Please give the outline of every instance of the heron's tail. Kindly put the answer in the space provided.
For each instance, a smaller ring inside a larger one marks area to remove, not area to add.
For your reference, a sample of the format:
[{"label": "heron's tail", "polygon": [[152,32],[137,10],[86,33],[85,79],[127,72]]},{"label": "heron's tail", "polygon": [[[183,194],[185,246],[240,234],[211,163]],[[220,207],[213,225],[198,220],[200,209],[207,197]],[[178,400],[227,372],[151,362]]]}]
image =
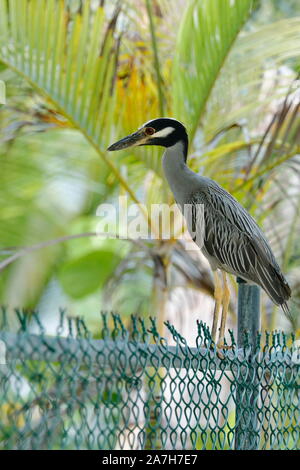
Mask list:
[{"label": "heron's tail", "polygon": [[258,263],[257,272],[261,286],[266,292],[272,300],[276,305],[280,305],[283,311],[288,318],[291,319],[291,314],[287,302],[291,296],[291,290],[289,285],[278,267],[271,264],[266,265],[263,263]]}]

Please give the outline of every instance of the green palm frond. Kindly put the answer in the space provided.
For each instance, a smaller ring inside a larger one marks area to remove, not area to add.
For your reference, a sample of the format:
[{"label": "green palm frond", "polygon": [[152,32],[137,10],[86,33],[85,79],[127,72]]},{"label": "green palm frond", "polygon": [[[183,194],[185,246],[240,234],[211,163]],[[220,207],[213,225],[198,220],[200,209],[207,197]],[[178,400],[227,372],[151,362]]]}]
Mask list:
[{"label": "green palm frond", "polygon": [[[257,31],[246,33],[235,43],[225,63],[220,76],[211,94],[205,117],[203,121],[205,135],[208,140],[218,129],[243,120],[247,120],[247,126],[251,129],[256,128],[258,120],[262,120],[263,116],[267,117],[274,110],[274,105],[282,100],[296,75],[292,66],[299,61],[300,49],[300,17],[295,17],[282,20],[262,27]],[[296,82],[293,89],[296,91]]]},{"label": "green palm frond", "polygon": [[69,2],[62,0],[41,0],[34,2],[27,0],[0,0],[0,60],[10,68],[27,80],[31,85],[52,102],[61,114],[67,118],[71,125],[78,129],[86,138],[104,160],[112,172],[134,200],[138,202],[136,196],[111,159],[106,156],[105,149],[112,140],[113,122],[118,114],[116,110],[116,94],[112,93],[115,81],[118,52],[117,30],[116,25],[121,9],[117,6],[108,19],[103,7],[90,0],[86,0],[78,10],[70,9]]},{"label": "green palm frond", "polygon": [[209,97],[226,59],[240,31],[251,12],[252,0],[201,0],[192,0],[185,13],[178,36],[174,66],[173,80],[174,108],[175,115],[187,124],[192,137],[194,136]]}]

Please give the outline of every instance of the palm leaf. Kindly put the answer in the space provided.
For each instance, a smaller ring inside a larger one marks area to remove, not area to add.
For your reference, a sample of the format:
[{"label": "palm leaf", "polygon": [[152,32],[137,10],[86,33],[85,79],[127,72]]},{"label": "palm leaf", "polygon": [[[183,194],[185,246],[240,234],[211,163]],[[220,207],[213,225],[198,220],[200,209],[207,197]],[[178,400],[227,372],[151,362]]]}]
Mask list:
[{"label": "palm leaf", "polygon": [[[110,185],[106,184],[107,173],[105,165],[98,159],[96,154],[78,132],[63,129],[37,135],[19,136],[6,154],[1,155],[0,190],[1,217],[0,232],[0,262],[7,259],[17,251],[16,247],[29,246],[72,232],[72,222],[90,205],[91,197],[96,195],[98,203],[109,196]],[[23,255],[1,275],[0,294],[3,303],[13,306],[21,305],[33,307],[43,291],[48,281],[56,270],[57,266],[62,264],[66,251],[66,246],[45,246],[41,250]]]},{"label": "palm leaf", "polygon": [[68,1],[62,0],[42,0],[35,2],[28,0],[0,0],[1,29],[0,34],[0,60],[9,67],[28,81],[32,86],[49,99],[69,122],[82,133],[103,159],[133,199],[138,202],[135,194],[131,189],[112,160],[108,158],[104,150],[111,141],[112,122],[117,113],[115,96],[112,92],[115,78],[118,52],[115,39],[116,23],[120,10],[116,7],[108,23],[105,17],[104,9],[91,0],[86,0],[76,12],[70,10]]},{"label": "palm leaf", "polygon": [[186,123],[193,138],[214,85],[219,75],[225,60],[229,53],[240,31],[251,12],[252,0],[204,0],[200,1],[192,0],[185,13],[178,36],[174,65],[173,82],[174,106],[174,112],[177,117]]},{"label": "palm leaf", "polygon": [[[291,67],[281,67],[286,64],[292,65],[294,60],[299,60],[300,40],[300,17],[285,19],[263,27],[256,31],[247,33],[240,37],[231,50],[218,80],[211,94],[205,117],[203,121],[205,137],[209,139],[221,128],[242,120],[247,120],[247,125],[250,130],[257,127],[257,123],[264,115],[268,120],[268,115],[273,112],[274,108],[285,96],[296,74]],[[296,91],[296,83],[293,90]]]}]

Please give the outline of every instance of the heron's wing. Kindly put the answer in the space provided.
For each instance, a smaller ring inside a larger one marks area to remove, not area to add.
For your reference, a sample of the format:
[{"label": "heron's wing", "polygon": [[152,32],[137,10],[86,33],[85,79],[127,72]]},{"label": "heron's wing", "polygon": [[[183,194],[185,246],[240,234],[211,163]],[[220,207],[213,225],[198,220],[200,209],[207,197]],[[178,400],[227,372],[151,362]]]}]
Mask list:
[{"label": "heron's wing", "polygon": [[[216,185],[213,189],[208,188],[204,195],[194,194],[192,198],[194,204],[203,204],[204,220],[205,225],[204,232],[203,246],[207,254],[214,259],[220,268],[237,276],[254,282],[263,287],[276,304],[283,304],[290,296],[290,289],[282,274],[264,234],[250,215],[229,193]],[[194,211],[194,218],[198,211]],[[197,222],[193,220],[193,227]]]}]

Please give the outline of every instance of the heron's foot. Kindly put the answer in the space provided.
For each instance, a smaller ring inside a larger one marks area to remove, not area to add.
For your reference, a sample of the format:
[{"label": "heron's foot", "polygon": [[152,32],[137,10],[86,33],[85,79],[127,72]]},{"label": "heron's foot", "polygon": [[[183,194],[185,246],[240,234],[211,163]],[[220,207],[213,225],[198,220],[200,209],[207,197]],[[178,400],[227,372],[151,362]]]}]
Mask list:
[{"label": "heron's foot", "polygon": [[225,357],[224,353],[217,349],[216,354],[219,360],[224,360],[225,358]]},{"label": "heron's foot", "polygon": [[229,350],[233,349],[233,346],[229,345],[226,345],[222,342],[218,342],[217,347],[218,349],[225,350]]},{"label": "heron's foot", "polygon": [[220,340],[217,344],[213,341],[212,341],[210,346],[210,350],[215,351],[216,351],[216,354],[219,359],[222,360],[225,358],[225,354],[221,351],[233,349],[233,347],[228,345],[226,345],[222,342],[221,344]]},{"label": "heron's foot", "polygon": [[216,352],[217,356],[220,360],[224,360],[225,358],[225,354],[221,351],[224,351],[232,349],[234,347],[224,344],[224,343],[219,341],[217,344]]}]

